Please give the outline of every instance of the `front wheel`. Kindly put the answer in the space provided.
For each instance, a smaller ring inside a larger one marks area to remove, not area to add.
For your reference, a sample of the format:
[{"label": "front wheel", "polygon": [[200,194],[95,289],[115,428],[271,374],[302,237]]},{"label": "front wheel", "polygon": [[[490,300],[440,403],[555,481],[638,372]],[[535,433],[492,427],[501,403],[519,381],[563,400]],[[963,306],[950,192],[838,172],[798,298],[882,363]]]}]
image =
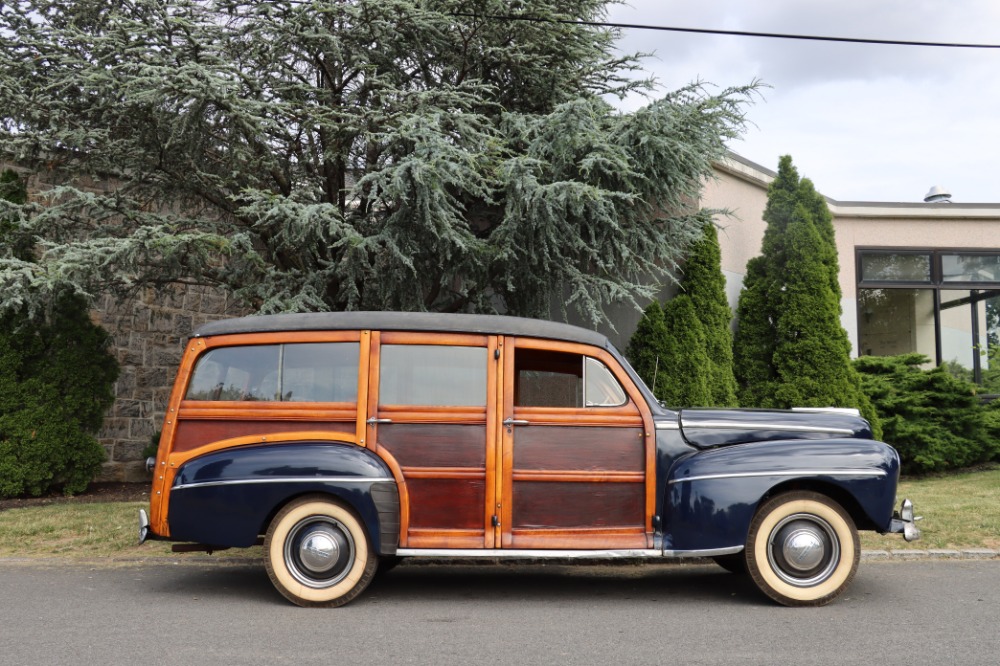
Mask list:
[{"label": "front wheel", "polygon": [[370,545],[364,528],[353,512],[344,506],[324,496],[306,496],[290,502],[275,517],[268,528],[264,544],[266,570],[276,589],[289,600],[300,606],[337,607],[350,602],[366,588],[374,576],[379,560]]},{"label": "front wheel", "polygon": [[819,606],[829,603],[844,591],[855,575],[860,557],[858,534],[852,519],[838,504],[825,496],[814,492],[798,491],[778,495],[768,500],[760,507],[751,524],[746,549],[747,569],[758,588],[776,602],[789,606]]}]

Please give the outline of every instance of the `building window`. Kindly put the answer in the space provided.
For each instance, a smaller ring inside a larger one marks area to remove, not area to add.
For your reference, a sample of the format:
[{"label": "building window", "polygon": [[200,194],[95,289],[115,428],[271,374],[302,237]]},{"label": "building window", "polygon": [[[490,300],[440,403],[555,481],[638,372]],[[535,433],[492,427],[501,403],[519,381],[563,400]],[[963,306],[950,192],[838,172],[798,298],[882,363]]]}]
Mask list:
[{"label": "building window", "polygon": [[858,275],[858,326],[859,353],[866,355],[892,355],[914,352],[926,355],[934,365],[945,365],[952,374],[982,384],[990,392],[1000,392],[1000,251],[908,250],[859,249],[857,257]]}]

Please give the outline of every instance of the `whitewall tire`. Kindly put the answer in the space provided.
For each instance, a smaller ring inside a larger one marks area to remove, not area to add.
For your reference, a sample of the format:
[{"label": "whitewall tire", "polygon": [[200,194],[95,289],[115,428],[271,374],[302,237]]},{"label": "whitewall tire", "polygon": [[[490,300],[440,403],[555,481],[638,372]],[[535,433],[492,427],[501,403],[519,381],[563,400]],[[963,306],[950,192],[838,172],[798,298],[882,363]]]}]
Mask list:
[{"label": "whitewall tire", "polygon": [[855,575],[860,557],[859,539],[853,520],[841,506],[826,496],[815,492],[795,491],[774,496],[763,503],[752,521],[745,550],[747,569],[758,588],[774,601],[789,606],[819,606],[831,602],[845,590]]},{"label": "whitewall tire", "polygon": [[264,541],[265,566],[272,583],[281,594],[299,606],[337,607],[350,602],[366,588],[374,576],[378,562],[363,526],[352,510],[326,496],[312,495],[294,500],[281,509],[270,524]]}]

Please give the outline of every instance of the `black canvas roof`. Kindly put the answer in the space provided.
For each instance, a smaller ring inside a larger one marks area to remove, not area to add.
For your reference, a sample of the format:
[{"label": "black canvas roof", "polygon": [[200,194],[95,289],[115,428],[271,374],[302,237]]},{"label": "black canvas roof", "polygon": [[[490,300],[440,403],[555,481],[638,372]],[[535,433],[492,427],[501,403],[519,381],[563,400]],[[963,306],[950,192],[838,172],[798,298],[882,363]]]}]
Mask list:
[{"label": "black canvas roof", "polygon": [[607,337],[596,332],[567,324],[543,320],[491,315],[406,312],[375,312],[354,311],[348,312],[287,314],[254,316],[216,321],[199,327],[194,333],[194,337],[203,337],[232,334],[290,331],[335,330],[427,331],[524,336],[550,339],[594,345],[604,348],[610,347]]}]

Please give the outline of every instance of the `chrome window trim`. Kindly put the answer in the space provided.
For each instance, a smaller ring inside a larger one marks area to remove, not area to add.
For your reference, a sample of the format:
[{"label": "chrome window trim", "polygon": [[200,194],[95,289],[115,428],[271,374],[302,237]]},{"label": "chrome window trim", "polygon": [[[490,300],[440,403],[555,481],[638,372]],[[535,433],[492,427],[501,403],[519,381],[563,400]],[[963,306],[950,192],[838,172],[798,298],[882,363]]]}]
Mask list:
[{"label": "chrome window trim", "polygon": [[849,476],[881,477],[886,476],[886,471],[879,469],[836,469],[832,470],[798,469],[790,470],[777,470],[753,472],[742,472],[711,474],[700,475],[669,480],[668,485],[686,482],[705,480],[713,480],[733,478],[749,478],[779,476],[830,476],[834,477]]},{"label": "chrome window trim", "polygon": [[741,430],[772,430],[794,432],[827,433],[849,435],[854,435],[855,431],[851,429],[819,426],[794,425],[775,423],[751,423],[722,421],[716,422],[694,422],[682,421],[682,428],[687,429],[695,429],[699,428],[708,429]]},{"label": "chrome window trim", "polygon": [[171,490],[174,491],[194,488],[251,484],[301,483],[327,483],[358,484],[388,481],[394,481],[393,477],[275,477],[271,478],[224,480],[188,483],[173,486]]}]

